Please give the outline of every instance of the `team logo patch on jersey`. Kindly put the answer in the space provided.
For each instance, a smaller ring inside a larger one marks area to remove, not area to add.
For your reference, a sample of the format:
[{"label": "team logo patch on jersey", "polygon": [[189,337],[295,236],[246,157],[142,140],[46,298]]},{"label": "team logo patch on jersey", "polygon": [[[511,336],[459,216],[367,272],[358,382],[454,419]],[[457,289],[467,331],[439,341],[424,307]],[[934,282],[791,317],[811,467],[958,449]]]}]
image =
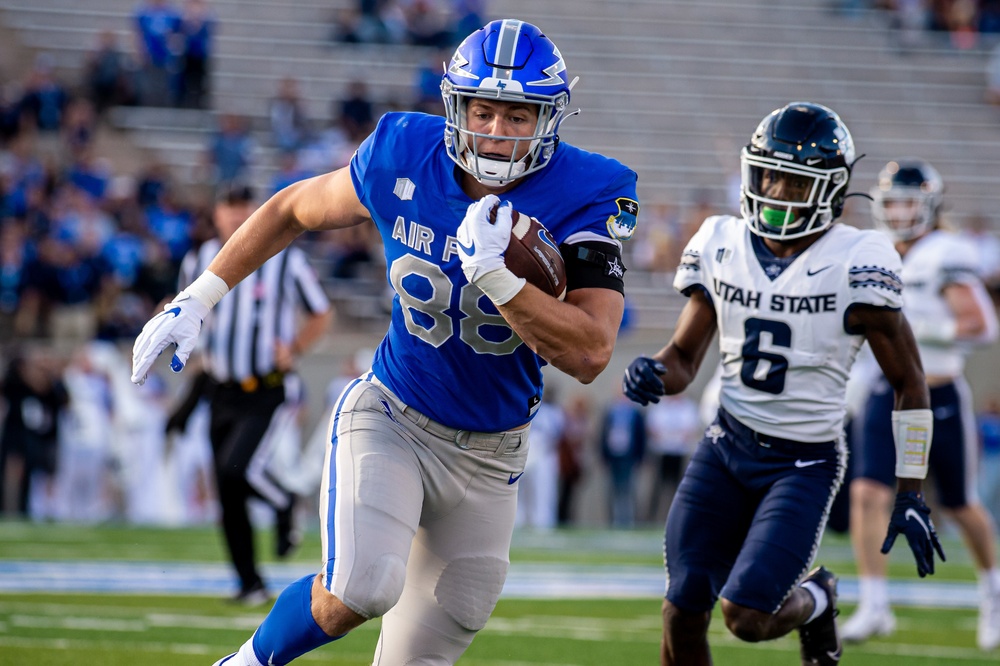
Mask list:
[{"label": "team logo patch on jersey", "polygon": [[412,200],[415,189],[415,184],[407,178],[398,178],[396,181],[393,192],[398,198],[404,201]]},{"label": "team logo patch on jersey", "polygon": [[620,197],[615,200],[618,209],[618,213],[607,218],[607,227],[610,235],[617,240],[629,240],[634,234],[637,222],[637,215],[639,211],[639,204],[635,200],[624,197]]},{"label": "team logo patch on jersey", "polygon": [[860,267],[852,267],[849,272],[849,287],[854,288],[862,288],[866,287],[881,288],[897,294],[901,293],[903,285],[899,277],[891,271],[882,267],[870,266],[862,266]]},{"label": "team logo patch on jersey", "polygon": [[731,260],[733,256],[733,250],[728,248],[719,248],[716,252],[715,258],[716,262],[722,265],[728,264]]}]

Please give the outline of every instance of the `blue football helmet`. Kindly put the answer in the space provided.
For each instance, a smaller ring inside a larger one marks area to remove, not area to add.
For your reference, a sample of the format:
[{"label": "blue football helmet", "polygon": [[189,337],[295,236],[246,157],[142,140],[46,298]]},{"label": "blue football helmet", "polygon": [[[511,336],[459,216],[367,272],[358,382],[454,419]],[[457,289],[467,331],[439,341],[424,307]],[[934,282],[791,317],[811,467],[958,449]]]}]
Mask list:
[{"label": "blue football helmet", "polygon": [[917,158],[903,158],[888,162],[879,173],[876,186],[871,190],[873,222],[876,228],[887,233],[896,241],[908,241],[921,236],[932,228],[936,222],[942,201],[943,181],[936,169],[924,160]]},{"label": "blue football helmet", "polygon": [[805,102],[794,102],[772,112],[760,122],[749,143],[741,152],[741,212],[751,231],[763,237],[784,241],[818,233],[828,228],[841,214],[855,156],[854,144],[849,130],[836,113],[822,105]]},{"label": "blue football helmet", "polygon": [[[495,20],[468,36],[457,48],[443,77],[441,88],[446,114],[445,144],[449,156],[458,166],[484,184],[500,186],[544,168],[552,158],[558,142],[558,129],[569,104],[572,85],[568,80],[566,65],[557,47],[534,25],[514,19]],[[496,160],[477,155],[476,137],[491,136],[470,131],[467,126],[466,107],[470,98],[478,98],[534,104],[538,106],[538,121],[532,136],[508,138],[516,143],[510,160]],[[519,142],[530,141],[530,150],[519,160],[515,159]]]}]

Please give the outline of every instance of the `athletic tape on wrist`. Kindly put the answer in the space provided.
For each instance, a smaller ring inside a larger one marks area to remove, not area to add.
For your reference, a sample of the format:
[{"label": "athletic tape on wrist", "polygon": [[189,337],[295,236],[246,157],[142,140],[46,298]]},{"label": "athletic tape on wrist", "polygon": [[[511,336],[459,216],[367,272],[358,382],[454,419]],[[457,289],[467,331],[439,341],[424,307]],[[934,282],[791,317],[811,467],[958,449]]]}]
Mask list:
[{"label": "athletic tape on wrist", "polygon": [[210,309],[224,296],[229,292],[229,288],[224,280],[210,271],[206,270],[190,285],[186,288],[183,291]]},{"label": "athletic tape on wrist", "polygon": [[508,268],[501,268],[489,272],[480,277],[474,284],[496,305],[504,305],[517,295],[526,283],[526,279],[515,276]]},{"label": "athletic tape on wrist", "polygon": [[892,427],[896,451],[896,478],[926,479],[929,456],[933,433],[933,411],[928,409],[892,411]]}]

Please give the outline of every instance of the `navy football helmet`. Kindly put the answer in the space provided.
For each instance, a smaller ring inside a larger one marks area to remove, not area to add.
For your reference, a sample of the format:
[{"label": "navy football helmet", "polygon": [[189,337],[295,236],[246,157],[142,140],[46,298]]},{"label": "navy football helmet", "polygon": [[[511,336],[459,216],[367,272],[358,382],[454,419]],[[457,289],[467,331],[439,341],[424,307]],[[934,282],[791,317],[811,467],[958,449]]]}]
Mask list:
[{"label": "navy football helmet", "polygon": [[[467,37],[457,48],[443,77],[441,88],[446,114],[445,142],[449,156],[461,168],[485,184],[499,186],[544,168],[550,160],[558,143],[557,132],[570,100],[570,91],[575,81],[569,82],[565,63],[557,47],[534,25],[514,19],[495,20]],[[511,138],[516,144],[510,160],[497,160],[479,156],[476,151],[476,136],[489,136],[470,131],[467,126],[466,107],[470,98],[478,98],[534,104],[538,106],[538,121],[532,136]],[[515,159],[519,142],[530,142],[530,150],[519,160]]]},{"label": "navy football helmet", "polygon": [[943,181],[936,169],[926,161],[918,158],[903,158],[888,162],[879,173],[876,186],[871,190],[873,219],[876,228],[889,234],[896,241],[909,241],[922,235],[931,229],[936,222],[942,201]]},{"label": "navy football helmet", "polygon": [[760,122],[749,143],[741,152],[741,212],[751,231],[763,237],[784,241],[820,232],[828,228],[841,214],[855,156],[854,144],[849,130],[834,111],[822,105],[805,102],[794,102],[772,112]]}]

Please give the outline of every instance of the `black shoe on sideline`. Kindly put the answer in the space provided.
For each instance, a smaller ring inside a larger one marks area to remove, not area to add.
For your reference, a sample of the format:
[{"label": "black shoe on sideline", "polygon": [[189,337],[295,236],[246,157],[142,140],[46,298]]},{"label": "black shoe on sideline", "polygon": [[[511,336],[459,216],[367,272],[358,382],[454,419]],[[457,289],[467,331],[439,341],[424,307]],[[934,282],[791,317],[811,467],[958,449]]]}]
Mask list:
[{"label": "black shoe on sideline", "polygon": [[811,581],[818,585],[827,594],[828,606],[819,616],[812,621],[799,627],[802,666],[837,666],[841,660],[842,648],[838,635],[835,617],[840,613],[836,607],[837,591],[837,579],[834,574],[821,566],[815,569],[804,579],[803,583]]}]

